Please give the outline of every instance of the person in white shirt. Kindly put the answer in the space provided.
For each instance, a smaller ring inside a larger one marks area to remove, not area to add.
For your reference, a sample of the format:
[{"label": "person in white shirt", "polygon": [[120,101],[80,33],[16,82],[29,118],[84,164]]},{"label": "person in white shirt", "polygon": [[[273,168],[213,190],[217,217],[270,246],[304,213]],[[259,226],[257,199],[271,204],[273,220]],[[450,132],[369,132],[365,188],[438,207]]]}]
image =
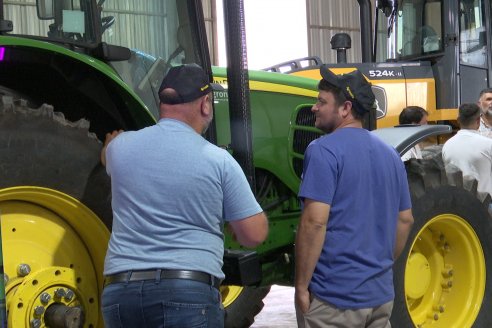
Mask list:
[{"label": "person in white shirt", "polygon": [[480,108],[477,104],[471,103],[466,103],[459,107],[458,121],[460,125],[460,130],[444,144],[442,151],[442,155],[447,173],[452,172],[457,168],[462,171],[463,175],[464,181],[477,180],[478,183],[477,190],[484,200],[487,193],[492,195],[492,139],[486,137],[480,134],[478,130],[480,125]]},{"label": "person in white shirt", "polygon": [[[427,125],[428,112],[423,108],[419,106],[408,106],[403,109],[399,116],[399,125]],[[420,146],[418,144],[401,156],[402,161],[406,161],[412,158],[422,159],[422,155]]]},{"label": "person in white shirt", "polygon": [[492,137],[492,88],[487,88],[480,91],[479,99],[477,103],[481,110],[481,114],[479,130],[480,134],[488,137]]}]

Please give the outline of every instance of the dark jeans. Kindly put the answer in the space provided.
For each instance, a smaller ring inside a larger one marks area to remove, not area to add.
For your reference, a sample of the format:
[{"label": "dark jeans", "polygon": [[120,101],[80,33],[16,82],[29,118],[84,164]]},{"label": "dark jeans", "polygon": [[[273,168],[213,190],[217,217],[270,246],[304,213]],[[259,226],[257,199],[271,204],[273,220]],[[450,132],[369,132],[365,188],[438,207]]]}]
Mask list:
[{"label": "dark jeans", "polygon": [[220,292],[215,288],[204,283],[191,280],[179,279],[164,279],[160,280],[150,280],[109,284],[105,287],[102,296],[102,310],[105,328],[142,327],[155,328],[159,327],[166,328],[194,328],[202,327],[219,328],[224,326],[224,311],[221,303]]}]

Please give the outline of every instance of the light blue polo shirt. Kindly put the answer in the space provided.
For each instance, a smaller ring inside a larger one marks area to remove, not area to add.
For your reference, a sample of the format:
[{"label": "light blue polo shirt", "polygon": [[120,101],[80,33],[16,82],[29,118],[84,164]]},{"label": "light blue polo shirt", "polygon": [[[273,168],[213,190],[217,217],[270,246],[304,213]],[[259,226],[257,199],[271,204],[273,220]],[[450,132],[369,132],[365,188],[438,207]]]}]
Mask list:
[{"label": "light blue polo shirt", "polygon": [[156,125],[137,131],[122,133],[109,144],[106,152],[107,172],[111,177],[113,217],[113,227],[105,262],[104,274],[108,275],[129,270],[159,269],[175,269],[203,271],[219,278],[225,277],[222,270],[224,246],[223,233],[223,222],[246,218],[262,211],[251,190],[242,169],[228,152],[210,143],[186,124],[180,121],[169,119],[161,119]]}]

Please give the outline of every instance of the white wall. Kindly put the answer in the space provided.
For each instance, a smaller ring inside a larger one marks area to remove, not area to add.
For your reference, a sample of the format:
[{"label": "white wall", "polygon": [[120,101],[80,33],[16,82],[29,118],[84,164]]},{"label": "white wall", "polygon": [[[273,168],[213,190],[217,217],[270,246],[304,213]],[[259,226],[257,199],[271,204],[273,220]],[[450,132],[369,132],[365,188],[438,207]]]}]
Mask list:
[{"label": "white wall", "polygon": [[[298,58],[308,56],[308,49],[306,15],[306,0],[244,0],[248,62],[248,69],[262,69],[279,63]],[[227,66],[226,57],[223,17],[223,11],[222,0],[217,0],[217,23],[219,58],[219,66]]]}]

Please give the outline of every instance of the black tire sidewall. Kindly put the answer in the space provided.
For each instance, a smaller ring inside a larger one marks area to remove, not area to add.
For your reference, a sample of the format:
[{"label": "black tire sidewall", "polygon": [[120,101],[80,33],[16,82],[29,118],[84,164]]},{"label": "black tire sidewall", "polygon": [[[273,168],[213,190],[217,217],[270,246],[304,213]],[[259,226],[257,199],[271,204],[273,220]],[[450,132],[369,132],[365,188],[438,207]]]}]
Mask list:
[{"label": "black tire sidewall", "polygon": [[112,221],[110,179],[100,161],[101,142],[90,136],[87,128],[82,128],[72,125],[63,119],[53,119],[56,115],[52,113],[42,114],[42,110],[33,109],[19,110],[5,109],[0,101],[0,189],[19,186],[33,186],[49,188],[64,193],[77,199],[93,211],[110,230]]},{"label": "black tire sidewall", "polygon": [[263,300],[270,291],[270,286],[260,287],[253,287],[245,286],[237,298],[230,305],[225,308],[225,315],[224,324],[225,328],[243,328],[250,327],[254,322],[254,318],[262,309],[264,305]]}]

